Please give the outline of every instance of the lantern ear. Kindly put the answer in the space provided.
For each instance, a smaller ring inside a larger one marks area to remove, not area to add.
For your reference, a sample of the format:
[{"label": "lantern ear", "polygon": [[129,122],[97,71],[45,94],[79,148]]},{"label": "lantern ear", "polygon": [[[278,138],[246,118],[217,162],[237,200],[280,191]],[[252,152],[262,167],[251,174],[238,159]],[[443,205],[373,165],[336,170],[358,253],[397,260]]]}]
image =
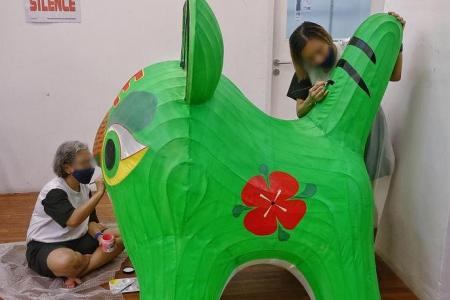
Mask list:
[{"label": "lantern ear", "polygon": [[190,104],[197,104],[205,102],[213,96],[221,76],[223,64],[223,56],[224,50],[222,37],[219,25],[211,9],[205,0],[187,0],[184,7],[183,26],[183,35],[181,65],[186,71],[186,94],[185,99]]}]

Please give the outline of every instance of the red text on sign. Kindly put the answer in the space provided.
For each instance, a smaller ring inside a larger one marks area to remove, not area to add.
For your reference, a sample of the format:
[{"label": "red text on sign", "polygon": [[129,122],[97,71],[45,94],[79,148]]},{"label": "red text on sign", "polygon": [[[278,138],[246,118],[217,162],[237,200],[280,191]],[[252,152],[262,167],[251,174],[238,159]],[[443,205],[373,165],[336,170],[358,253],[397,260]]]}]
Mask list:
[{"label": "red text on sign", "polygon": [[76,7],[75,2],[74,0],[29,0],[30,7],[30,11],[61,11],[72,12],[76,11]]}]

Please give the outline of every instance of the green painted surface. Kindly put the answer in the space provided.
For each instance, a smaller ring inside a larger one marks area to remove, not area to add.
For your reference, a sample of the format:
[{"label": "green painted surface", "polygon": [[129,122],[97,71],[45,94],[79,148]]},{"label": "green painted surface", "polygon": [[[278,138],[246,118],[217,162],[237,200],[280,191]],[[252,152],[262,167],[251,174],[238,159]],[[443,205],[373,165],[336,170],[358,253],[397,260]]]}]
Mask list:
[{"label": "green painted surface", "polygon": [[[181,68],[179,61],[158,63],[144,69],[144,78],[131,82],[127,91],[122,91],[119,104],[109,110],[112,117],[122,104],[129,106],[133,98],[125,95],[139,91],[149,92],[157,101],[150,122],[144,127],[130,133],[136,141],[149,149],[122,181],[107,187],[127,250],[136,269],[140,284],[142,299],[172,299],[183,300],[218,299],[232,272],[242,264],[259,259],[279,259],[295,265],[304,275],[318,300],[363,300],[379,299],[374,257],[372,213],[373,203],[371,187],[363,160],[364,144],[388,82],[399,51],[402,32],[400,24],[392,17],[385,14],[373,15],[354,33],[373,49],[377,57],[376,65],[358,48],[349,45],[342,56],[359,72],[371,92],[370,98],[343,69],[337,68],[331,77],[335,82],[326,99],[315,107],[305,119],[291,121],[279,120],[266,115],[254,106],[233,83],[221,74],[223,59],[223,45],[217,21],[204,0],[189,1],[189,28],[185,28],[186,69]],[[119,176],[123,165],[113,167],[114,172],[106,171],[105,153],[101,153],[104,177]],[[115,143],[119,152],[131,141],[123,140]],[[104,146],[109,136],[116,137],[109,132],[103,141]]]}]

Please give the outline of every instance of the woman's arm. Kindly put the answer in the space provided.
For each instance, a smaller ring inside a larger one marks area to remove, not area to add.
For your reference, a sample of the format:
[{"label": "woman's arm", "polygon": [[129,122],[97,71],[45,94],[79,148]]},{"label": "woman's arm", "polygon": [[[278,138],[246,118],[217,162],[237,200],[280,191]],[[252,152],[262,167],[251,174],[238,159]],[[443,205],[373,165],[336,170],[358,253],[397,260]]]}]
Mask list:
[{"label": "woman's arm", "polygon": [[297,116],[300,118],[304,117],[307,113],[311,110],[315,103],[309,97],[305,100],[301,99],[297,99],[296,108],[297,112]]},{"label": "woman's arm", "polygon": [[328,93],[329,92],[325,89],[326,85],[326,81],[320,81],[315,83],[313,87],[309,90],[309,94],[307,98],[305,100],[301,99],[297,99],[296,110],[297,108],[297,116],[300,118],[305,116],[312,108],[316,103],[321,101]]},{"label": "woman's arm", "polygon": [[[397,59],[393,72],[391,76],[390,81],[397,81],[401,80],[402,70],[402,61],[403,63],[402,48]],[[394,12],[389,12],[389,15],[392,15],[401,23],[403,30],[406,24],[406,23],[405,19],[398,14]]]},{"label": "woman's arm", "polygon": [[390,81],[399,81],[401,80],[402,70],[402,63],[403,59],[402,57],[402,53],[400,53],[397,59],[393,72],[391,76]]},{"label": "woman's arm", "polygon": [[86,220],[94,210],[104,193],[105,189],[104,184],[102,180],[97,180],[96,182],[97,190],[90,199],[80,206],[74,210],[72,214],[68,220],[67,219],[66,225],[70,227],[76,227],[80,225],[84,220]]},{"label": "woman's arm", "polygon": [[99,223],[95,222],[90,222],[88,225],[88,233],[93,237],[95,237],[96,234],[106,228],[106,227]]}]

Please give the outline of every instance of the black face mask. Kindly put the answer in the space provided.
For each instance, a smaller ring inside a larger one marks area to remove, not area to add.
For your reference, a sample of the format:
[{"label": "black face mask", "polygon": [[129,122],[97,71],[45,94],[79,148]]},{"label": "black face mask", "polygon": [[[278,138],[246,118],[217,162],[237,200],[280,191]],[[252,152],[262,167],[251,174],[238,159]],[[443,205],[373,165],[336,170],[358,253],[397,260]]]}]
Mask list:
[{"label": "black face mask", "polygon": [[75,170],[72,174],[72,175],[79,183],[84,184],[89,184],[91,180],[95,170],[94,168],[85,168],[87,169]]},{"label": "black face mask", "polygon": [[330,69],[334,66],[336,59],[335,51],[334,50],[332,46],[329,47],[329,52],[325,60],[320,65],[321,68],[326,69]]}]

